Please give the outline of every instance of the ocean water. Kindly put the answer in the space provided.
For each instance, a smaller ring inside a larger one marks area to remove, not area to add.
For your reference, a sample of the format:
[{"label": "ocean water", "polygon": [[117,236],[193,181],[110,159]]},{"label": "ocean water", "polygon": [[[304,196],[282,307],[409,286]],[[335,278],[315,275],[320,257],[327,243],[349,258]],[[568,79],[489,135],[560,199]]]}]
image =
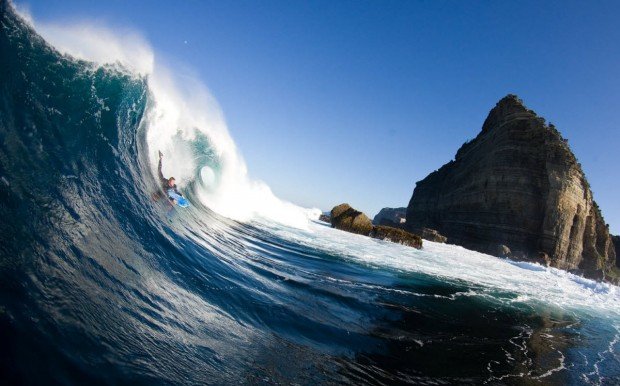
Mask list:
[{"label": "ocean water", "polygon": [[[422,251],[339,231],[315,220],[318,213],[277,199],[266,185],[249,178],[219,109],[205,90],[177,84],[140,40],[125,40],[88,28],[29,24],[4,2],[0,1],[0,384],[300,384],[397,384],[620,385],[620,289],[549,268],[504,260],[452,246],[425,241]],[[150,197],[158,189],[154,176],[158,148],[165,152],[164,174],[177,176],[193,207],[176,210]]]}]

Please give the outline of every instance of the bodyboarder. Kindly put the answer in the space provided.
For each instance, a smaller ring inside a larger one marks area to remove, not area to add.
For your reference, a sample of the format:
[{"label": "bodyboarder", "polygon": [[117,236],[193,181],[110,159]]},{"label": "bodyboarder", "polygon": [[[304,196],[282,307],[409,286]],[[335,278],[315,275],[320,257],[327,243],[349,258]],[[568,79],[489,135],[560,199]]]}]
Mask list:
[{"label": "bodyboarder", "polygon": [[[161,188],[171,203],[178,204],[177,200],[173,197],[177,195],[183,197],[183,194],[179,192],[175,183],[175,177],[166,178],[163,176],[162,169],[162,161],[163,155],[161,151],[159,151],[158,175]],[[161,194],[157,195],[153,195],[154,199],[160,198]]]}]

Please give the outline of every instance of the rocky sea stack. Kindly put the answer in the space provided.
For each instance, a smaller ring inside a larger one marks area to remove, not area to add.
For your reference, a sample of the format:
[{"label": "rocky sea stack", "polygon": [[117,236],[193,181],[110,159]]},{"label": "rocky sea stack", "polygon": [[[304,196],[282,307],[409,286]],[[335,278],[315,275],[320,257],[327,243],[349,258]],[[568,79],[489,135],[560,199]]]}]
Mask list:
[{"label": "rocky sea stack", "polygon": [[498,251],[513,258],[540,261],[561,269],[578,270],[588,277],[617,282],[616,253],[608,228],[596,203],[581,167],[569,147],[567,142],[553,126],[524,106],[521,100],[514,95],[507,95],[491,110],[478,136],[465,144],[457,151],[455,158],[417,183],[407,209],[406,220],[407,229],[431,228],[446,236],[449,242],[479,251],[497,255]]}]

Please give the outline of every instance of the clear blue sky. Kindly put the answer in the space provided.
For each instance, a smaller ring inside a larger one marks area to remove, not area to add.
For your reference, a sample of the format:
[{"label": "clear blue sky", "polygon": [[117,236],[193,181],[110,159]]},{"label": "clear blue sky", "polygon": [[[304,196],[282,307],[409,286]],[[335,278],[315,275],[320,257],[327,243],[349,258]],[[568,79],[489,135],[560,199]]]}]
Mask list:
[{"label": "clear blue sky", "polygon": [[460,145],[477,134],[489,110],[507,93],[517,93],[527,105],[556,126],[568,140],[585,171],[607,222],[615,234],[620,233],[620,170],[618,162],[620,139],[620,1],[545,1],[311,1],[85,1],[29,0],[16,2],[30,10],[35,20],[61,22],[94,20],[109,26],[128,27],[141,33],[158,54],[195,70],[222,106],[232,135],[246,160],[251,175],[268,183],[277,195],[301,205],[328,209],[341,202],[348,202],[372,216],[384,206],[406,206],[416,182],[451,159]]}]

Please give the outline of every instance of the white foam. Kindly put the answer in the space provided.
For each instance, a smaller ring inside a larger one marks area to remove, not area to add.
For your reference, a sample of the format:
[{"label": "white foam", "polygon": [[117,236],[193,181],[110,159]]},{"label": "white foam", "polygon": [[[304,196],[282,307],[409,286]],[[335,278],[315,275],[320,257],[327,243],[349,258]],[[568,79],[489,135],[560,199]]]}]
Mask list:
[{"label": "white foam", "polygon": [[386,268],[404,272],[423,273],[449,281],[461,281],[468,284],[468,292],[455,294],[447,298],[456,300],[464,296],[475,296],[502,303],[508,306],[522,304],[552,304],[566,310],[593,312],[612,320],[615,325],[620,325],[620,287],[583,278],[559,269],[545,267],[535,264],[511,261],[476,252],[457,246],[431,242],[424,239],[424,246],[421,250],[336,230],[319,223],[313,223],[309,231],[282,228],[275,225],[270,229],[281,237],[296,243],[323,250],[341,258],[381,269]]}]

